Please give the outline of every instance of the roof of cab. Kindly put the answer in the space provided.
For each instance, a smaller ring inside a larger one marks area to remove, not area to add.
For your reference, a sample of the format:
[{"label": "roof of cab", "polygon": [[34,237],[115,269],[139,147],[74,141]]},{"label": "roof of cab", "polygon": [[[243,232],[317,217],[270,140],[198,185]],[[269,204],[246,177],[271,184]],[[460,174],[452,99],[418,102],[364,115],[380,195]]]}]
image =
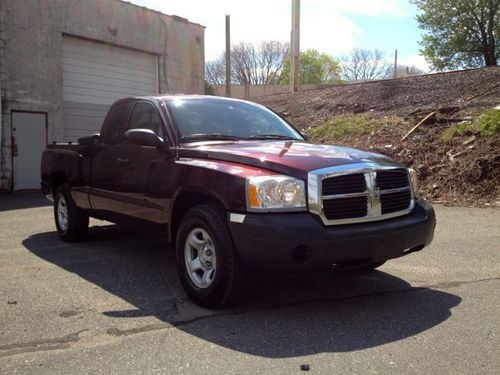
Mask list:
[{"label": "roof of cab", "polygon": [[226,101],[241,102],[251,103],[252,104],[257,105],[258,103],[253,102],[235,98],[224,97],[208,95],[201,95],[195,94],[191,95],[179,94],[174,95],[168,94],[163,95],[138,96],[127,97],[115,101],[115,103],[132,100],[145,100],[149,101],[158,102],[165,100],[169,101],[182,99],[183,100],[194,100],[192,99],[201,100],[206,99]]},{"label": "roof of cab", "polygon": [[178,94],[174,95],[168,94],[162,95],[140,96],[131,97],[134,99],[153,100],[165,100],[188,99],[186,100],[195,99],[216,99],[225,100],[240,101],[244,101],[244,100],[233,98],[217,96],[207,95],[192,94],[188,95],[184,94]]}]

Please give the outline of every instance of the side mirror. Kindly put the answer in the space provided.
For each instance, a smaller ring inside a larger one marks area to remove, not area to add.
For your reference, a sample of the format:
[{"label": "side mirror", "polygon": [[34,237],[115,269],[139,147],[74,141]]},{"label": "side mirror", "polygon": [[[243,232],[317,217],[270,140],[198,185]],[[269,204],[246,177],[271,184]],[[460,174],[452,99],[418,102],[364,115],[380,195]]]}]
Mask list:
[{"label": "side mirror", "polygon": [[100,137],[100,135],[98,134],[94,134],[94,135],[78,138],[78,141],[79,145],[87,146],[92,145],[98,141]]},{"label": "side mirror", "polygon": [[128,142],[135,145],[144,146],[155,147],[159,149],[166,149],[166,145],[163,140],[155,134],[152,130],[148,129],[136,128],[138,129],[131,129],[125,132],[124,138]]}]

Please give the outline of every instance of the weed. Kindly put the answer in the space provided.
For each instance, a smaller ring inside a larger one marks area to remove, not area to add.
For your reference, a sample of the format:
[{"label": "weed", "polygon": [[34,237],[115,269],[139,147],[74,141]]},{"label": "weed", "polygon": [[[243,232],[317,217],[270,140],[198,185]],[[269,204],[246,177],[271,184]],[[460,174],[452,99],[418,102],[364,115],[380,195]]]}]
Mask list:
[{"label": "weed", "polygon": [[458,124],[457,125],[455,129],[456,130],[456,134],[461,135],[462,135],[467,132],[478,132],[478,131],[471,121],[463,121]]},{"label": "weed", "polygon": [[457,132],[457,128],[458,127],[452,126],[442,132],[441,137],[441,141],[445,143],[446,143],[450,142],[453,137]]},{"label": "weed", "polygon": [[481,136],[492,136],[499,132],[500,132],[500,109],[492,108],[480,116],[475,120],[473,124],[479,129]]},{"label": "weed", "polygon": [[494,135],[500,131],[500,110],[494,108],[487,111],[478,117],[473,121],[464,121],[443,131],[441,135],[441,140],[446,143],[450,141],[455,135],[463,135],[466,133],[479,133],[483,137],[489,137]]},{"label": "weed", "polygon": [[335,140],[344,136],[353,134],[358,135],[369,134],[375,131],[379,128],[385,125],[394,126],[402,122],[396,117],[386,117],[382,119],[373,118],[367,115],[347,116],[337,116],[310,130],[308,134],[311,141],[322,143],[330,143]]}]

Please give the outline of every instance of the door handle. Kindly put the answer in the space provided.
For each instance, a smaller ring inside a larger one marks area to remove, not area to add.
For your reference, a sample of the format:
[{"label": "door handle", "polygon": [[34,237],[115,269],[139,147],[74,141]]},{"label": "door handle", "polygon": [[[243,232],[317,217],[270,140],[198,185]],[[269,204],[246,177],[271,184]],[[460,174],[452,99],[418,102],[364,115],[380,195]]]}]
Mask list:
[{"label": "door handle", "polygon": [[129,162],[129,159],[125,158],[119,158],[116,160],[120,163],[118,164],[125,165],[129,164],[130,160]]}]

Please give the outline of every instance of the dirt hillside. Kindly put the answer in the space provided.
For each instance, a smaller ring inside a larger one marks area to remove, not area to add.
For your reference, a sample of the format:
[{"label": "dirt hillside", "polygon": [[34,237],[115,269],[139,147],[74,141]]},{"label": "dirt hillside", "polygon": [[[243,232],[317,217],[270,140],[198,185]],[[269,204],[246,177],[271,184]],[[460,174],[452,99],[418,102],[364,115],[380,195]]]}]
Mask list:
[{"label": "dirt hillside", "polygon": [[[354,84],[336,85],[303,92],[272,95],[254,99],[281,114],[296,126],[308,133],[312,141],[345,145],[386,154],[417,170],[424,195],[431,200],[439,202],[472,205],[500,205],[500,122],[499,111],[493,110],[495,116],[488,119],[487,131],[483,131],[484,122],[477,119],[487,111],[500,105],[500,67],[486,68]],[[404,135],[429,114],[429,118],[403,140]],[[350,129],[348,123],[357,124]]]}]

